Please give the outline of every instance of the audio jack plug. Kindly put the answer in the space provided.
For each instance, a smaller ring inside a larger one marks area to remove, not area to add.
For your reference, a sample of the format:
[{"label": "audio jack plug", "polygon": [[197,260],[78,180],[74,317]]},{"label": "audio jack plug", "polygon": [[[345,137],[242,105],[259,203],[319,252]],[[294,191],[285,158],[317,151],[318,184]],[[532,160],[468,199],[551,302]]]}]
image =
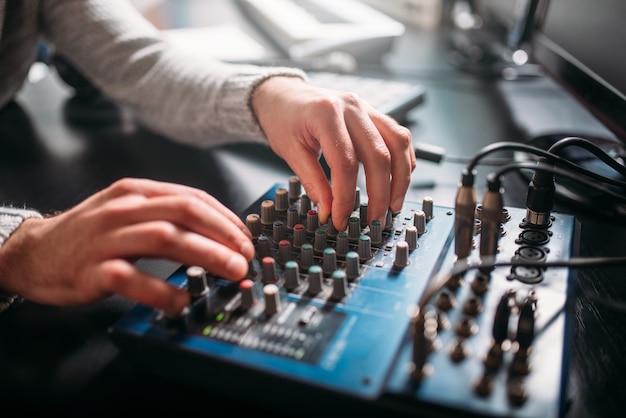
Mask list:
[{"label": "audio jack plug", "polygon": [[515,302],[515,291],[509,288],[502,296],[496,308],[495,314],[493,319],[492,334],[493,342],[484,360],[485,366],[489,369],[497,369],[502,364],[503,353],[505,350],[504,345],[505,341],[509,340],[509,322],[513,305]]},{"label": "audio jack plug", "polygon": [[462,173],[461,181],[458,188],[455,200],[455,220],[454,225],[455,237],[455,253],[458,260],[469,257],[472,249],[472,243],[474,231],[474,217],[476,206],[476,192],[474,186],[475,173],[464,170]]},{"label": "audio jack plug", "polygon": [[520,312],[519,317],[516,336],[517,347],[511,367],[512,372],[517,375],[525,375],[529,373],[530,369],[528,360],[530,355],[535,334],[535,319],[537,300],[535,293],[531,292],[525,300],[520,308]]},{"label": "audio jack plug", "polygon": [[492,261],[495,257],[497,252],[503,208],[503,193],[500,178],[492,174],[487,178],[487,189],[483,198],[481,214],[481,236],[479,249],[481,260],[486,261]]},{"label": "audio jack plug", "polygon": [[[526,222],[532,226],[541,227],[547,227],[550,223],[550,216],[554,201],[555,195],[555,182],[554,173],[543,170],[535,170],[529,185],[526,202],[527,209],[526,214]],[[548,163],[548,159],[542,156],[537,164],[544,165]]]}]

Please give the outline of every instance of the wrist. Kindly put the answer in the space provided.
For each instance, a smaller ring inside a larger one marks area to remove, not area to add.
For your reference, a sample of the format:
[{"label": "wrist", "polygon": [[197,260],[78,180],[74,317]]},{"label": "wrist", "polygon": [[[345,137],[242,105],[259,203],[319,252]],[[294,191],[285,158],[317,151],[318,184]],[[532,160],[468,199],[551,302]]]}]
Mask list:
[{"label": "wrist", "polygon": [[[40,218],[43,216],[38,212],[33,210],[5,207],[0,207],[0,253],[2,250],[2,246],[19,226],[27,219],[32,218]],[[1,287],[0,288],[0,312],[2,312],[9,308],[18,298],[17,295],[3,291]],[[0,271],[6,270],[0,264]],[[0,286],[2,281],[3,277],[0,277]],[[9,262],[7,259],[5,262]]]}]

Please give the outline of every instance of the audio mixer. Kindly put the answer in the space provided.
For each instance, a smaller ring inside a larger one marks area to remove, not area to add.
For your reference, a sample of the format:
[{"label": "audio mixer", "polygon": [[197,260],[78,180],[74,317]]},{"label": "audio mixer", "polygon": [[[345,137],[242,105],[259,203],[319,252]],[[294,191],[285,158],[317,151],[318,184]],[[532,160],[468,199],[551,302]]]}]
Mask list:
[{"label": "audio mixer", "polygon": [[476,261],[481,237],[481,204],[476,204],[471,254],[461,260],[455,253],[455,209],[436,205],[428,196],[421,202],[406,202],[400,213],[389,213],[385,225],[375,221],[367,225],[367,203],[356,189],[354,210],[346,231],[336,231],[331,222],[321,224],[315,207],[294,176],[285,184],[276,184],[241,214],[253,235],[256,253],[246,278],[236,283],[212,276],[198,266],[182,266],[166,280],[189,291],[191,302],[187,310],[175,317],[139,304],[109,330],[124,354],[150,372],[197,387],[297,415],[356,413],[368,416],[432,416],[563,417],[567,407],[567,378],[572,332],[574,272],[565,267],[542,267],[539,263],[575,257],[578,245],[578,222],[570,215],[552,213],[548,224],[541,227],[528,225],[524,209],[503,207],[498,234],[497,251],[492,264]]}]

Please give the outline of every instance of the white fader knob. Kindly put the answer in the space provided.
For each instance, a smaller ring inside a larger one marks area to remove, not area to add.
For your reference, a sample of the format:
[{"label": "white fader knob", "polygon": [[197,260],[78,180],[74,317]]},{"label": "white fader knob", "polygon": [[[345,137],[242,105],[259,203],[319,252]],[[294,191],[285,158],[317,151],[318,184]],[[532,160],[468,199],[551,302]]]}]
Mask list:
[{"label": "white fader knob", "polygon": [[394,260],[394,267],[398,268],[402,268],[408,265],[409,261],[408,257],[409,253],[409,244],[405,241],[399,241],[396,245],[396,256]]},{"label": "white fader knob", "polygon": [[266,316],[271,316],[281,311],[279,293],[279,289],[277,285],[273,284],[267,284],[263,286],[263,291],[265,303],[265,307],[264,311]]}]

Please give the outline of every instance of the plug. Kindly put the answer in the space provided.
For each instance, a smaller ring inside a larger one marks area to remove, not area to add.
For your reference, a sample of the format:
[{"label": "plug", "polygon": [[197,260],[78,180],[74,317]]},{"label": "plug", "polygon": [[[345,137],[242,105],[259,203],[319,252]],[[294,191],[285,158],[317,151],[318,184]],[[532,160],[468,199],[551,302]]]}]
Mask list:
[{"label": "plug", "polygon": [[469,257],[472,249],[472,243],[474,231],[474,217],[476,206],[476,194],[474,186],[475,172],[469,172],[464,169],[455,200],[455,220],[454,224],[455,234],[455,254],[459,260],[465,258]]},{"label": "plug", "polygon": [[422,143],[418,143],[414,148],[415,155],[417,159],[438,163],[442,161],[445,154],[445,149],[434,145]]},{"label": "plug", "polygon": [[[527,194],[526,205],[527,209],[526,214],[526,223],[533,226],[542,227],[547,227],[550,223],[550,215],[553,207],[555,196],[555,181],[554,174],[545,170],[535,170],[530,182]],[[538,166],[548,163],[548,158],[542,157],[537,164]]]},{"label": "plug", "polygon": [[503,208],[503,192],[500,179],[492,174],[487,178],[487,189],[483,198],[481,214],[481,236],[479,248],[481,259],[494,258],[497,252]]}]

